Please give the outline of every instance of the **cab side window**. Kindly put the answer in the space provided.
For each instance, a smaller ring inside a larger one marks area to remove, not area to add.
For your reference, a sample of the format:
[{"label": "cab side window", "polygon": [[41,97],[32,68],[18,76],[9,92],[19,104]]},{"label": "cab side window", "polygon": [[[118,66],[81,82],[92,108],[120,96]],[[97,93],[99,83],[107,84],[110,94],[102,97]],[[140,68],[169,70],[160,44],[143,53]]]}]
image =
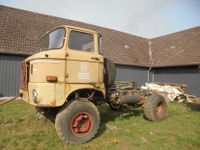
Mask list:
[{"label": "cab side window", "polygon": [[90,52],[94,50],[94,39],[92,34],[85,33],[76,31],[72,31],[71,30],[69,39],[69,43],[68,47],[73,50],[77,50]]}]

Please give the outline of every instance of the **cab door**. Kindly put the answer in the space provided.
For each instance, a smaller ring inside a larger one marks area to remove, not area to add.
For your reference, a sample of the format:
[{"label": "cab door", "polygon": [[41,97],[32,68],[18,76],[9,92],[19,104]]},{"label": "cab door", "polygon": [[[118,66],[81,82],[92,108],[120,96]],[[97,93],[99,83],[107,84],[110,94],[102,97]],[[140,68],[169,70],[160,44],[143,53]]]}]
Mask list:
[{"label": "cab door", "polygon": [[29,80],[28,86],[29,92],[29,102],[35,105],[42,106],[52,107],[61,106],[65,101],[65,69],[66,61],[65,54],[66,56],[65,45],[66,47],[65,40],[65,36],[67,32],[67,31],[64,27],[60,27],[55,29],[47,34],[42,38],[41,43],[43,49],[44,50],[38,53],[37,53],[30,57],[26,60],[30,65],[28,80]]},{"label": "cab door", "polygon": [[71,30],[69,34],[68,44],[67,49],[68,54],[67,58],[66,73],[67,77],[66,79],[66,83],[71,83],[78,84],[89,83],[87,84],[95,83],[95,84],[104,82],[103,81],[103,56],[99,54],[97,45],[97,35],[93,34],[94,33],[85,32],[77,30]]}]

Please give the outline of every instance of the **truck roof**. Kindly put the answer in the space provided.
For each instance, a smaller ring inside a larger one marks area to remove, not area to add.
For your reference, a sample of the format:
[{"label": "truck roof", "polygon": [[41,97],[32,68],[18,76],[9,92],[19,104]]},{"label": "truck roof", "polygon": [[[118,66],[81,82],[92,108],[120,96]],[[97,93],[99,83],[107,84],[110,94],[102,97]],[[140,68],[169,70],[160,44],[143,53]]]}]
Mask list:
[{"label": "truck roof", "polygon": [[46,34],[51,31],[57,28],[61,27],[73,29],[87,32],[94,34],[98,34],[98,32],[91,30],[79,27],[66,25],[61,25],[59,26],[58,26],[52,29],[47,31],[45,34]]}]

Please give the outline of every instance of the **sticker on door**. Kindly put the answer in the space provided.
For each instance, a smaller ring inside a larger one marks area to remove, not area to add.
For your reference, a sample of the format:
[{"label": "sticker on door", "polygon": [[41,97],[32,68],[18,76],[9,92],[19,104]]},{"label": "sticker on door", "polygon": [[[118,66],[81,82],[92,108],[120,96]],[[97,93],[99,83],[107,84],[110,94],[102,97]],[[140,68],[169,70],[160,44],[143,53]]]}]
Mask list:
[{"label": "sticker on door", "polygon": [[81,80],[89,80],[89,67],[88,62],[80,62],[80,66],[78,74],[78,79]]}]

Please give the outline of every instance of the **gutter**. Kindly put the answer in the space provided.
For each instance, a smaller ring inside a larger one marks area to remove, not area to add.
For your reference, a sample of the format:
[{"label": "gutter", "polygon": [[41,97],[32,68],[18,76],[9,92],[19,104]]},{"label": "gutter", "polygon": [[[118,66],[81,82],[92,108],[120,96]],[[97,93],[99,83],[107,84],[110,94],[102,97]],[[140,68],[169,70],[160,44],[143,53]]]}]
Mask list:
[{"label": "gutter", "polygon": [[150,81],[150,74],[152,67],[149,67],[148,74],[148,84]]},{"label": "gutter", "polygon": [[153,64],[152,51],[153,53],[152,46],[151,47],[152,43],[149,39],[148,45],[148,49],[150,62],[150,66],[148,72],[148,84],[150,81],[150,73],[152,69]]}]

